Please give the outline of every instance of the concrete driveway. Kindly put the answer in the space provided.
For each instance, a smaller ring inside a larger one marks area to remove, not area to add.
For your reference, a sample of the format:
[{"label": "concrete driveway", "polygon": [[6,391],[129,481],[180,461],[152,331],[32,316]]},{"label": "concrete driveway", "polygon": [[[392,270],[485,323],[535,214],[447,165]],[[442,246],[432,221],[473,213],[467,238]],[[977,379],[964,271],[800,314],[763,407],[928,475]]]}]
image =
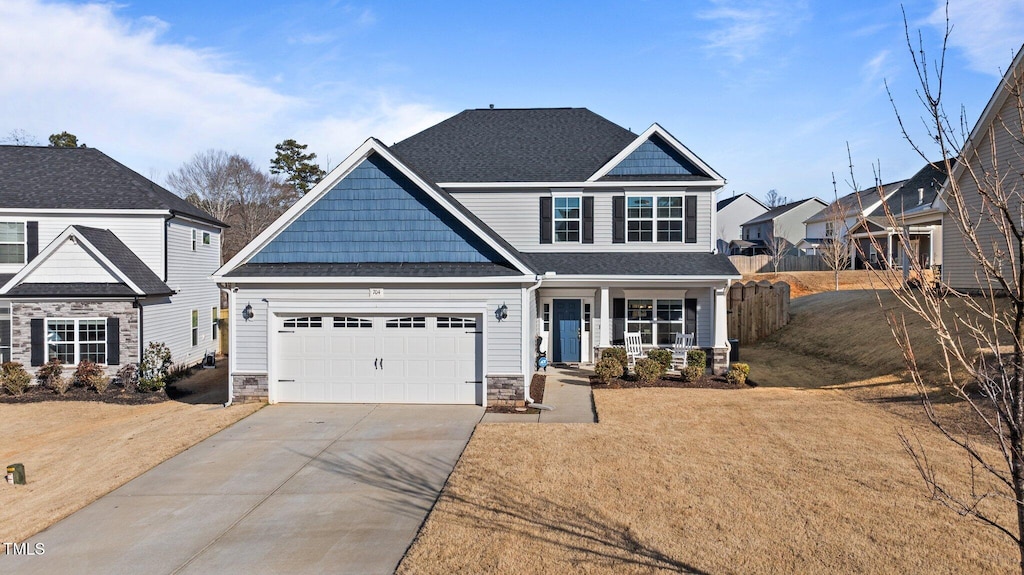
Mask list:
[{"label": "concrete driveway", "polygon": [[45,554],[32,556],[0,556],[0,570],[11,573],[203,573],[392,573],[413,539],[457,461],[484,409],[473,406],[345,405],[290,404],[269,406],[167,461],[32,538],[29,547],[42,542]]}]

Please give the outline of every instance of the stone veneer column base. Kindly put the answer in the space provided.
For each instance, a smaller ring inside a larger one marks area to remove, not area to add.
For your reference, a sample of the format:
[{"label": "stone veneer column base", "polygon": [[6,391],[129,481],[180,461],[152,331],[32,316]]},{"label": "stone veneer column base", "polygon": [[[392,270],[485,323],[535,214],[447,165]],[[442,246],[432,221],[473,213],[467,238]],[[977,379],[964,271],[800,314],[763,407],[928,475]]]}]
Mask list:
[{"label": "stone veneer column base", "polygon": [[232,376],[232,401],[237,403],[258,402],[264,402],[268,401],[268,376],[256,374],[249,375],[245,374],[241,374]]},{"label": "stone veneer column base", "polygon": [[719,375],[723,375],[729,370],[729,350],[725,348],[714,348],[711,355],[712,363],[711,367],[714,374]]},{"label": "stone veneer column base", "polygon": [[525,404],[525,394],[524,379],[522,375],[504,375],[500,376],[486,376],[487,390],[487,405],[508,405],[521,406]]}]

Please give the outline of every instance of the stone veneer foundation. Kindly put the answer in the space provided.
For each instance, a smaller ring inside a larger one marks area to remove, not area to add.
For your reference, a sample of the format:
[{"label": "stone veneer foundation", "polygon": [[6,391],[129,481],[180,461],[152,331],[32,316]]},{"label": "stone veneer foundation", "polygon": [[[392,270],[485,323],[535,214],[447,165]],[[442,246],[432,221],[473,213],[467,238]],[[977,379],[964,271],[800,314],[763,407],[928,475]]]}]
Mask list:
[{"label": "stone veneer foundation", "polygon": [[232,377],[232,401],[240,403],[264,401],[268,401],[268,376],[265,374],[237,374]]},{"label": "stone veneer foundation", "polygon": [[525,396],[524,379],[522,375],[508,375],[492,376],[490,375],[486,377],[487,387],[487,405],[515,405],[520,406],[525,404]]}]

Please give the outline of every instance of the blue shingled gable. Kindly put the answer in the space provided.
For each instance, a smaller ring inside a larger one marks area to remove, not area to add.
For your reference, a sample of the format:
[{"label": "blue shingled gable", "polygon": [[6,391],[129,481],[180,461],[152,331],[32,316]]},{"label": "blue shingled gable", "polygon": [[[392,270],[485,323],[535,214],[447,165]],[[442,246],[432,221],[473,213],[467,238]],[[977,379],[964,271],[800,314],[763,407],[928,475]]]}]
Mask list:
[{"label": "blue shingled gable", "polygon": [[397,169],[375,153],[362,162],[331,190],[313,204],[251,259],[249,263],[370,263],[485,262],[504,263],[503,259],[482,240]]},{"label": "blue shingled gable", "polygon": [[657,135],[653,136],[641,145],[606,174],[612,176],[669,175],[706,175]]}]

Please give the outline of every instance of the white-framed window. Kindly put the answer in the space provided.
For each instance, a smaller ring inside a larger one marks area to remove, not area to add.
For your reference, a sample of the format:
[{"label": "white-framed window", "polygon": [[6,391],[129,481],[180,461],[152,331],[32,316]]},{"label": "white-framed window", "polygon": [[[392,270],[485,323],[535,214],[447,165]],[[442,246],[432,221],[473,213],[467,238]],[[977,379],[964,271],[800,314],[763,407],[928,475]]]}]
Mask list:
[{"label": "white-framed window", "polygon": [[551,303],[544,303],[543,306],[542,316],[543,324],[543,331],[548,332],[550,331],[550,319]]},{"label": "white-framed window", "polygon": [[372,328],[373,326],[372,320],[368,318],[364,318],[344,316],[335,316],[333,319],[333,327],[338,328],[359,328],[363,329]]},{"label": "white-framed window", "polygon": [[581,220],[582,213],[580,197],[554,197],[553,202],[553,208],[554,242],[580,242],[581,234]]},{"label": "white-framed window", "polygon": [[477,325],[476,319],[471,317],[437,317],[437,328],[464,328],[475,329]]},{"label": "white-framed window", "polygon": [[212,340],[217,340],[218,336],[219,317],[219,311],[218,307],[212,307],[211,310],[211,336]]},{"label": "white-framed window", "polygon": [[583,332],[589,332],[590,330],[591,317],[592,313],[592,308],[590,303],[584,303],[583,308]]},{"label": "white-framed window", "polygon": [[626,229],[628,242],[672,242],[681,243],[684,239],[684,196],[629,196],[626,200]]},{"label": "white-framed window", "polygon": [[416,317],[412,317],[396,318],[387,320],[385,324],[386,328],[426,328],[426,317],[422,316],[418,316]]},{"label": "white-framed window", "polygon": [[192,229],[191,232],[191,247],[192,251],[197,251],[197,235],[198,233],[196,229]]},{"label": "white-framed window", "polygon": [[6,362],[11,361],[11,308],[9,303],[5,303],[0,309],[0,362]]},{"label": "white-framed window", "polygon": [[194,346],[198,345],[199,323],[199,310],[191,310],[191,345]]},{"label": "white-framed window", "polygon": [[626,328],[628,333],[640,333],[642,344],[656,344],[661,346],[674,344],[676,333],[684,333],[684,301],[680,299],[627,299],[626,304]]},{"label": "white-framed window", "polygon": [[210,232],[203,232],[202,235],[202,241],[203,245],[210,245],[211,243],[211,236]]},{"label": "white-framed window", "polygon": [[83,360],[88,360],[100,364],[106,364],[106,318],[84,318],[80,319],[64,318],[47,318],[45,323],[46,327],[46,361],[56,357],[65,365],[74,365]]},{"label": "white-framed window", "polygon": [[0,263],[7,264],[22,264],[26,263],[26,231],[24,222],[0,222]]},{"label": "white-framed window", "polygon": [[835,233],[834,222],[825,222],[825,237],[828,238],[834,237]]},{"label": "white-framed window", "polygon": [[317,316],[315,317],[297,317],[284,320],[283,327],[290,328],[322,328],[322,317]]}]

